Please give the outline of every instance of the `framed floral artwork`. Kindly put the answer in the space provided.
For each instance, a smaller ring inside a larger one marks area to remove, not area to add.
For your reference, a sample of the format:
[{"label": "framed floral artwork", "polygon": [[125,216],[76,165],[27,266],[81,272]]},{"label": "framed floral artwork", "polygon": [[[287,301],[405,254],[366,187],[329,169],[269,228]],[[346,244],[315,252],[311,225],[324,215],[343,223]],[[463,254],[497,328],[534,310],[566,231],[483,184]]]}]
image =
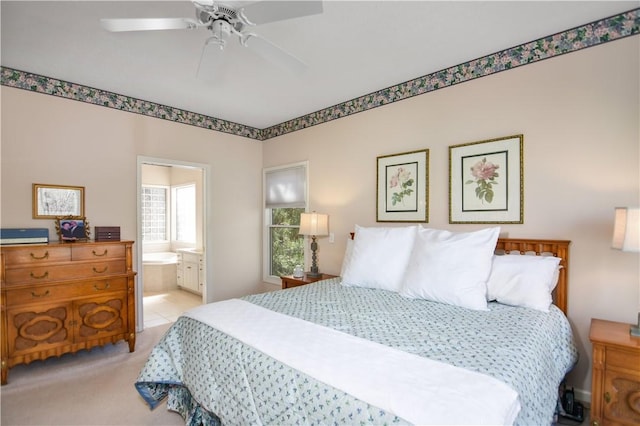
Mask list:
[{"label": "framed floral artwork", "polygon": [[428,222],[429,149],[377,157],[377,213],[376,218],[377,222]]},{"label": "framed floral artwork", "polygon": [[484,223],[523,224],[523,135],[514,135],[500,138],[451,146],[449,148],[449,223]]}]

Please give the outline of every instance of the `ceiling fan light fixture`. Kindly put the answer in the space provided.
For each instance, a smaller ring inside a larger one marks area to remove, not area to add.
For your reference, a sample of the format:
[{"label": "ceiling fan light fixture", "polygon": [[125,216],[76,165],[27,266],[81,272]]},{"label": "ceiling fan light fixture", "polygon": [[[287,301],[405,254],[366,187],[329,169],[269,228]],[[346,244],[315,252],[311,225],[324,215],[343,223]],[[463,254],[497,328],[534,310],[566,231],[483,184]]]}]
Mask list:
[{"label": "ceiling fan light fixture", "polygon": [[218,46],[220,50],[225,50],[224,49],[226,45],[226,39],[221,39],[214,35],[214,36],[208,38],[205,42],[205,44],[204,49],[205,49],[210,45],[216,45]]},{"label": "ceiling fan light fixture", "polygon": [[232,29],[231,25],[225,20],[220,19],[212,22],[210,28],[214,36],[222,40],[226,41],[229,37],[231,35]]}]

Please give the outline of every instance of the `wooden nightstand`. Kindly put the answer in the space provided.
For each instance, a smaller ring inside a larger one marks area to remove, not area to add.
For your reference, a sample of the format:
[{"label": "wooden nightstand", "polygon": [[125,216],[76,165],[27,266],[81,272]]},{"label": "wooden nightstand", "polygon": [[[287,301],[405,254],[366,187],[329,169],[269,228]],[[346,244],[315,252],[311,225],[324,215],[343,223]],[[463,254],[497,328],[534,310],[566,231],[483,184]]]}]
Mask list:
[{"label": "wooden nightstand", "polygon": [[630,325],[622,323],[596,319],[591,319],[590,338],[593,348],[592,386],[591,407],[591,425],[596,426],[612,424],[621,425],[640,425],[640,338],[631,336],[629,331]]},{"label": "wooden nightstand", "polygon": [[282,285],[282,289],[292,288],[293,287],[300,286],[312,283],[317,281],[337,277],[334,275],[327,274],[323,274],[319,277],[308,277],[306,273],[305,273],[304,277],[283,276],[281,277]]}]

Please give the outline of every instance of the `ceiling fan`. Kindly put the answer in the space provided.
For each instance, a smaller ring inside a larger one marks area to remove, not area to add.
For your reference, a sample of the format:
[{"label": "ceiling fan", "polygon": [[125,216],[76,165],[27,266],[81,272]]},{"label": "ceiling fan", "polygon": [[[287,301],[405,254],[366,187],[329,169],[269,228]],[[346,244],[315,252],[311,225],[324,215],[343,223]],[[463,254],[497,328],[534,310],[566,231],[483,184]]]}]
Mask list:
[{"label": "ceiling fan", "polygon": [[262,24],[322,13],[323,7],[321,0],[283,1],[273,1],[269,0],[244,2],[205,0],[192,0],[195,7],[195,19],[187,18],[144,18],[122,19],[100,19],[103,29],[113,32],[164,30],[191,30],[205,28],[212,34],[204,43],[197,73],[198,77],[213,74],[223,61],[225,47],[230,38],[237,37],[240,44],[261,56],[295,73],[304,71],[306,64],[288,52],[264,38],[250,31],[253,27]]}]

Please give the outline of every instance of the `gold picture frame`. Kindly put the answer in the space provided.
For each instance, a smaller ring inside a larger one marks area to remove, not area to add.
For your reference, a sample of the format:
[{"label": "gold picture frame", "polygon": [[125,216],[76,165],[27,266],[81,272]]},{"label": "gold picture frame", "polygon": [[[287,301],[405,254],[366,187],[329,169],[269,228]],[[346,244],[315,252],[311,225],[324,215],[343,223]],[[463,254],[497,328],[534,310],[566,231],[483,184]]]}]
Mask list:
[{"label": "gold picture frame", "polygon": [[79,217],[69,215],[71,216],[61,216],[56,218],[55,222],[56,232],[60,241],[72,242],[75,241],[84,241],[89,239],[90,230],[88,222],[85,217]]},{"label": "gold picture frame", "polygon": [[34,219],[55,219],[62,216],[69,216],[77,218],[83,218],[85,213],[84,206],[84,187],[76,186],[53,185],[33,183],[32,188],[32,211]]},{"label": "gold picture frame", "polygon": [[450,146],[449,151],[449,223],[454,224],[470,223],[475,224],[522,224],[524,220],[523,148],[524,136],[520,134],[493,139]]},{"label": "gold picture frame", "polygon": [[376,222],[428,222],[429,168],[429,149],[420,150],[377,157],[377,203]]}]

